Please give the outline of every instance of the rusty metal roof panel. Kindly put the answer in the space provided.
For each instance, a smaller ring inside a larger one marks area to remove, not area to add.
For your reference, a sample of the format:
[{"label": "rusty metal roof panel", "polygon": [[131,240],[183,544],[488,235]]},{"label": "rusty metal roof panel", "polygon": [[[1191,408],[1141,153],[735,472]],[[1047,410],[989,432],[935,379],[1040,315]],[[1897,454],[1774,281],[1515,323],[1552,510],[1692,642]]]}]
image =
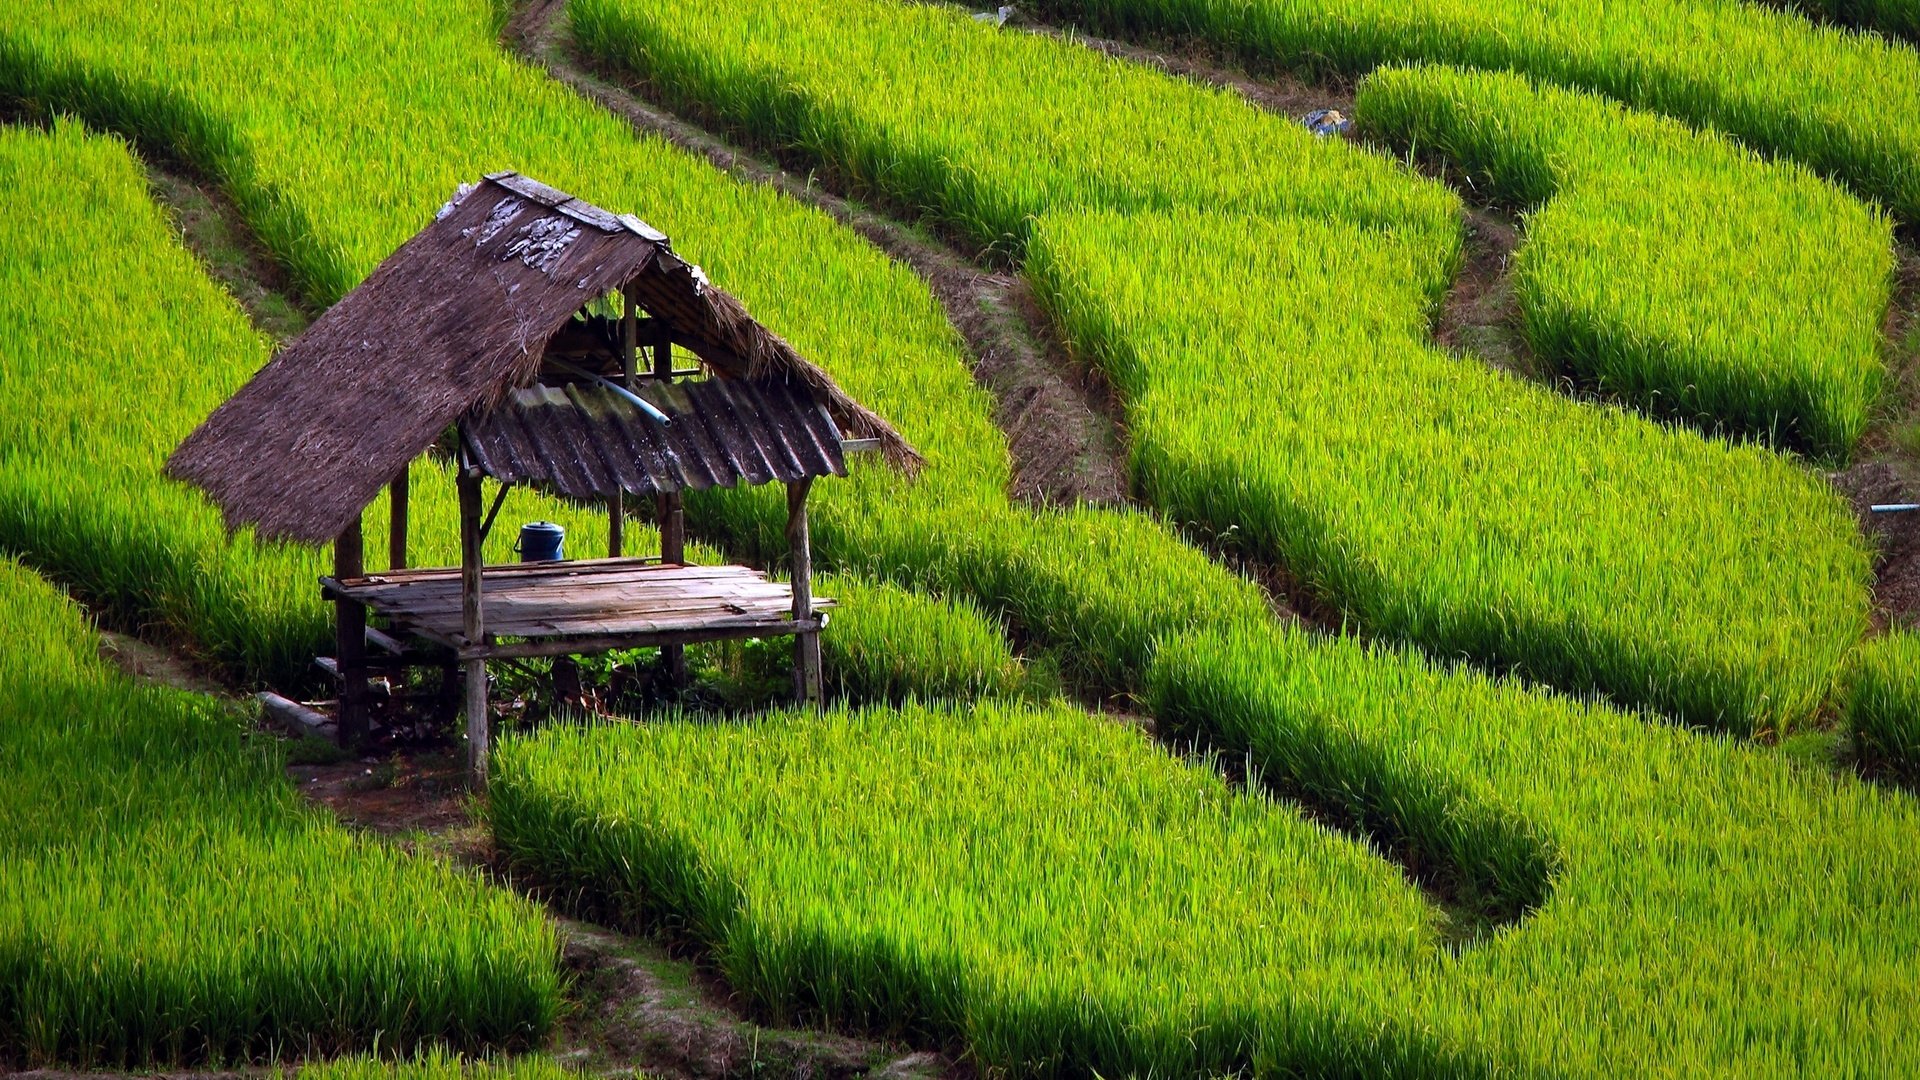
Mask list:
[{"label": "rusty metal roof panel", "polygon": [[846,474],[840,431],[807,386],[784,381],[713,378],[675,383],[644,382],[635,392],[670,418],[664,425],[614,390],[589,383],[514,389],[493,409],[464,423],[465,444],[485,473],[503,481],[540,485],[572,499],[606,498],[617,490],[639,495]]}]

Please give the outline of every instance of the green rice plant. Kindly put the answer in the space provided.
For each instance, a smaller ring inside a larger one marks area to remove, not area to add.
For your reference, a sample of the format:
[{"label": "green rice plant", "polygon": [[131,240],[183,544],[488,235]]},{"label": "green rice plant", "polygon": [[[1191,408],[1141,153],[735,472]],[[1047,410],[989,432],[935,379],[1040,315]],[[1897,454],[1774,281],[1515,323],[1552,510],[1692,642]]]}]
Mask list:
[{"label": "green rice plant", "polygon": [[846,189],[907,208],[980,247],[1018,255],[1038,214],[1093,206],[1128,211],[1193,205],[1258,214],[1330,215],[1409,236],[1444,272],[1458,249],[1457,201],[1439,185],[1414,182],[1399,164],[1320,139],[1226,91],[1196,85],[1044,37],[1002,33],[948,7],[867,0],[832,7],[738,0],[703,7],[688,0],[657,4],[620,0],[587,0],[568,6],[573,33],[585,52],[621,64],[669,102],[792,153],[833,175]]},{"label": "green rice plant", "polygon": [[[1115,34],[1200,38],[1255,64],[1360,75],[1386,63],[1427,62],[1523,73],[1543,81],[1596,91],[1633,106],[1724,131],[1757,150],[1795,159],[1881,202],[1906,223],[1920,221],[1920,55],[1909,45],[1810,23],[1803,17],[1739,0],[1541,0],[1531,3],[1485,3],[1478,0],[1036,0],[1031,12]],[[1896,0],[1878,9],[1897,7],[1912,19],[1911,2]]]},{"label": "green rice plant", "polygon": [[814,580],[815,593],[834,598],[840,605],[829,612],[830,631],[821,635],[824,677],[829,693],[855,701],[898,702],[908,698],[969,700],[985,696],[1020,698],[1034,689],[1024,663],[1012,653],[1000,624],[967,596],[944,601],[886,583],[876,583],[854,576],[824,575]]},{"label": "green rice plant", "polygon": [[12,561],[0,561],[0,747],[0,986],[0,1063],[122,1069],[154,1063],[235,1062],[290,1054],[409,1047],[428,1040],[466,1047],[530,1045],[544,1035],[558,1009],[558,942],[536,908],[465,873],[345,832],[306,807],[279,774],[277,760],[246,744],[239,718],[207,698],[135,685],[102,664],[96,640],[71,602]]},{"label": "green rice plant", "polygon": [[[1203,634],[1161,650],[1152,676],[1155,713],[1165,725],[1209,736],[1285,785],[1303,785],[1338,812],[1369,821],[1378,840],[1444,852],[1450,843],[1497,867],[1514,851],[1512,831],[1473,829],[1488,818],[1518,822],[1553,856],[1550,894],[1525,923],[1478,941],[1413,992],[1431,1003],[1431,1023],[1485,1045],[1496,1058],[1562,1075],[1908,1075],[1918,1066],[1910,993],[1920,926],[1911,916],[1920,865],[1913,839],[1920,817],[1912,800],[1826,771],[1802,768],[1768,749],[1686,731],[1601,706],[1552,698],[1460,669],[1440,669],[1402,650],[1286,633]],[[1435,813],[1428,802],[1442,780],[1448,805],[1461,819]]]},{"label": "green rice plant", "polygon": [[1861,759],[1906,779],[1920,779],[1920,638],[1911,632],[1897,630],[1864,642],[1854,653],[1851,681],[1844,698],[1843,713]]},{"label": "green rice plant", "polygon": [[489,818],[502,850],[524,870],[602,901],[605,915],[637,929],[667,929],[706,947],[730,987],[775,1019],[874,1030],[962,1050],[990,1071],[1018,1075],[1903,1075],[1916,1065],[1910,986],[1920,929],[1908,915],[1920,874],[1914,805],[1863,784],[1797,768],[1769,751],[1426,663],[1409,653],[1270,627],[1171,641],[1154,663],[1154,713],[1343,819],[1363,822],[1372,842],[1448,865],[1483,868],[1492,897],[1528,911],[1525,921],[1448,948],[1447,919],[1353,842],[1322,832],[1256,794],[1229,791],[1196,763],[1175,763],[1129,729],[1068,710],[1005,706],[778,716],[739,725],[679,723],[548,730],[502,747]]},{"label": "green rice plant", "polygon": [[961,711],[929,707],[773,717],[742,724],[663,723],[549,730],[501,745],[487,813],[500,847],[525,872],[600,900],[605,915],[637,929],[667,926],[705,946],[734,992],[774,1020],[870,1030],[961,1049],[993,1075],[1196,1075],[1238,1071],[1421,1075],[1469,1071],[1474,1053],[1404,1019],[1412,1005],[1398,990],[1415,971],[1441,963],[1436,911],[1366,847],[1309,824],[1279,805],[1233,791],[1206,767],[1174,760],[1135,730],[1061,706],[982,705]]},{"label": "green rice plant", "polygon": [[1697,133],[1675,121],[1634,112],[1593,95],[1540,85],[1518,75],[1427,67],[1380,69],[1362,82],[1355,111],[1365,128],[1401,147],[1441,157],[1466,171],[1481,192],[1530,211],[1513,272],[1527,335],[1535,352],[1577,378],[1649,412],[1833,460],[1843,460],[1865,427],[1883,375],[1880,330],[1890,302],[1893,268],[1891,221],[1792,162],[1768,162],[1717,135]]},{"label": "green rice plant", "polygon": [[1623,411],[1572,402],[1536,384],[1447,355],[1424,343],[1423,275],[1418,263],[1349,226],[1194,215],[1103,215],[1050,216],[1040,221],[1028,270],[1071,337],[1106,365],[1127,398],[1136,476],[1154,504],[1277,560],[1372,633],[1418,644],[1434,656],[1477,659],[1565,689],[1598,690],[1696,724],[1741,731],[1798,724],[1816,713],[1866,624],[1867,555],[1847,509],[1820,477],[1757,447],[1732,447],[1647,423]]}]

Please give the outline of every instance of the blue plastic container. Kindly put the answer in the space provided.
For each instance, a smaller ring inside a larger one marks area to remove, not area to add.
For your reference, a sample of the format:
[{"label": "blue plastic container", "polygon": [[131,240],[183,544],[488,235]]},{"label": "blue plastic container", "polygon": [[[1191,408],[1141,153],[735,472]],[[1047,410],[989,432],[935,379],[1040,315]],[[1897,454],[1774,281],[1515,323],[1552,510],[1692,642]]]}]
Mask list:
[{"label": "blue plastic container", "polygon": [[525,524],[521,527],[518,548],[522,562],[557,561],[564,559],[564,527],[554,523],[541,521]]}]

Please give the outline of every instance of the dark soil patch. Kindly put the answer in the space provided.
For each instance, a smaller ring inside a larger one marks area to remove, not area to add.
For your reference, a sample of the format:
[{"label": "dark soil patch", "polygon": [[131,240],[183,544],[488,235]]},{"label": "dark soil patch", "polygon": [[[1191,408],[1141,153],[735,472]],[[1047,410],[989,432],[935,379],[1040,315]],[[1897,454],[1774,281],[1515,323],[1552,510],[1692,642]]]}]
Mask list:
[{"label": "dark soil patch", "polygon": [[649,1077],[698,1079],[761,1076],[828,1078],[915,1078],[964,1077],[972,1074],[939,1054],[822,1032],[756,1025],[735,1013],[727,988],[698,967],[670,956],[663,948],[568,919],[557,920],[566,940],[563,961],[572,983],[571,1004],[550,1049],[562,1062],[601,1075],[636,1069]]},{"label": "dark soil patch", "polygon": [[1031,505],[1122,505],[1128,502],[1125,439],[1115,398],[1100,373],[1073,360],[1042,311],[1024,277],[990,270],[916,229],[827,191],[639,97],[632,83],[576,54],[564,41],[564,0],[536,0],[513,15],[502,36],[507,46],[587,99],[625,119],[637,130],[661,137],[744,182],[765,186],[829,214],[924,279],[967,345],[975,379],[994,396],[996,421],[1007,437],[1014,468],[1012,497]]},{"label": "dark soil patch", "polygon": [[119,668],[130,677],[148,682],[161,684],[176,689],[219,697],[227,695],[227,688],[212,675],[188,659],[150,642],[96,625],[99,641],[98,654]]},{"label": "dark soil patch", "polygon": [[1526,341],[1511,273],[1512,256],[1520,241],[1520,224],[1516,216],[1496,207],[1476,207],[1467,209],[1462,268],[1455,278],[1435,320],[1433,333],[1436,343],[1458,354],[1474,356],[1494,366],[1534,380],[1549,378]]}]

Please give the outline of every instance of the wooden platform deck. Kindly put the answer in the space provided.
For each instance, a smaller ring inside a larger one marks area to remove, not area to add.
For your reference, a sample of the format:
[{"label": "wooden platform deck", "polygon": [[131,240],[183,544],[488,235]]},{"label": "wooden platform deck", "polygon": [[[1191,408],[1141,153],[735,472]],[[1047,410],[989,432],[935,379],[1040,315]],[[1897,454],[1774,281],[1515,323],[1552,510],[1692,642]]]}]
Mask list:
[{"label": "wooden platform deck", "polygon": [[[394,631],[417,635],[454,650],[460,659],[565,655],[653,645],[683,644],[728,638],[781,636],[821,628],[825,615],[803,622],[793,621],[791,587],[749,567],[687,565],[632,558],[497,565],[484,569],[482,591],[486,643],[464,641],[460,568],[410,569],[343,579],[321,578],[326,598],[354,600],[386,618]],[[814,597],[815,609],[832,606],[830,599]]]}]

